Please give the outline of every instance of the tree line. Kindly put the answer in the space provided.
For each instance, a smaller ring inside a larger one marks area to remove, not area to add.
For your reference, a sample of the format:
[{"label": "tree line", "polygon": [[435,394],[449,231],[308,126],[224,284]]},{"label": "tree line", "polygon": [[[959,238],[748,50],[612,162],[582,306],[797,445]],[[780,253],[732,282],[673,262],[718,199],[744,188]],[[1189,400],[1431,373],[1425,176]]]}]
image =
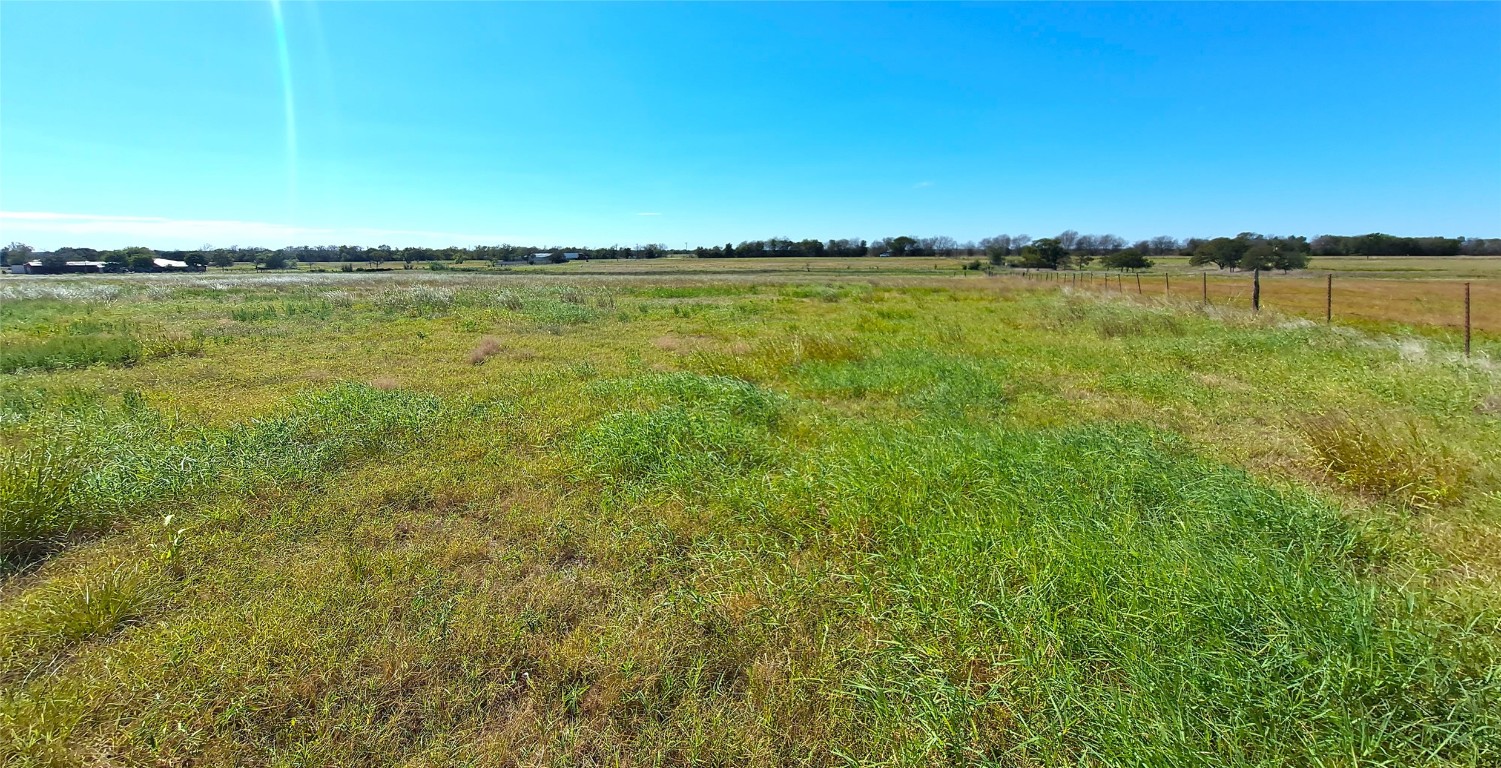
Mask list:
[{"label": "tree line", "polygon": [[[1313,256],[1426,256],[1501,255],[1501,238],[1399,237],[1385,234],[1300,236],[1278,236],[1244,232],[1232,237],[1178,239],[1167,235],[1130,242],[1114,234],[1083,234],[1069,229],[1052,237],[1035,239],[1025,234],[1004,234],[962,242],[946,236],[921,237],[905,235],[872,239],[850,238],[795,240],[779,237],[694,248],[691,253],[701,258],[962,257],[987,261],[991,266],[1042,269],[1084,268],[1096,263],[1105,269],[1150,269],[1156,256],[1187,256],[1194,265],[1213,264],[1222,269],[1303,269]],[[410,268],[417,263],[483,261],[496,265],[527,260],[540,253],[577,253],[582,260],[660,258],[670,251],[662,244],[593,248],[561,246],[547,248],[506,244],[440,248],[344,245],[303,245],[278,248],[203,245],[193,250],[155,250],[140,246],[109,250],[67,247],[41,255],[24,243],[12,243],[0,250],[5,264],[18,264],[39,258],[46,267],[60,266],[69,261],[100,261],[113,270],[147,271],[156,257],[183,261],[193,267],[227,267],[237,263],[252,263],[264,269],[282,269],[297,263],[368,263],[379,269],[394,263]]]},{"label": "tree line", "polygon": [[577,253],[582,259],[624,259],[657,258],[668,254],[667,246],[660,244],[598,248],[564,247],[546,248],[505,244],[439,248],[343,245],[289,246],[278,249],[232,246],[222,248],[206,245],[194,250],[155,250],[140,246],[103,250],[80,247],[63,247],[51,252],[39,253],[27,244],[14,242],[0,249],[0,264],[12,265],[40,259],[44,268],[59,268],[71,261],[103,262],[110,271],[150,271],[155,257],[183,261],[194,267],[229,267],[237,263],[250,263],[265,269],[285,269],[299,262],[314,263],[369,263],[380,269],[389,263],[410,267],[416,263],[437,261],[459,263],[471,260],[485,261],[495,264],[527,260],[539,253]]}]

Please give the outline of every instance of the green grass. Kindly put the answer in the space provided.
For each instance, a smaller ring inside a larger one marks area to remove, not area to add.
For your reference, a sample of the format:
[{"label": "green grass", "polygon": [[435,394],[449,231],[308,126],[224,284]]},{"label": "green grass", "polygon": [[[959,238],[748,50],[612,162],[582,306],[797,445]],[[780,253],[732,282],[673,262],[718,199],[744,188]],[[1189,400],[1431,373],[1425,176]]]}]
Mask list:
[{"label": "green grass", "polygon": [[16,340],[8,342],[0,352],[0,373],[12,373],[29,370],[51,370],[84,367],[97,364],[112,366],[127,366],[135,363],[142,357],[142,345],[130,336],[106,335],[83,335],[79,336],[59,336],[31,342]]},{"label": "green grass", "polygon": [[567,276],[566,269],[486,276],[466,270],[46,282],[47,293],[7,299],[15,337],[40,341],[120,332],[142,339],[144,354],[130,367],[22,368],[0,377],[0,475],[7,567],[0,593],[0,761],[8,764],[715,765],[1496,765],[1501,755],[1501,421],[1494,413],[1501,377],[1487,358],[1466,361],[1445,341],[1391,337],[1226,309],[1061,293],[1016,279],[886,277],[697,272],[690,278]]}]

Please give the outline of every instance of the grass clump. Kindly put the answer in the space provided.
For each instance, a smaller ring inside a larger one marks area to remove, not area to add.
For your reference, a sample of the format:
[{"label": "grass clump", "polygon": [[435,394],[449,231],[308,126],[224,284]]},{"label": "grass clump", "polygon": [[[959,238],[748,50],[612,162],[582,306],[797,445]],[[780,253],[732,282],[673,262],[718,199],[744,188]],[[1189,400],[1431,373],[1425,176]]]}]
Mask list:
[{"label": "grass clump", "polygon": [[1421,509],[1428,509],[1454,503],[1461,499],[1477,470],[1475,459],[1453,448],[1410,417],[1393,421],[1362,418],[1343,410],[1332,409],[1303,419],[1302,433],[1318,462],[1319,469],[1339,483],[1362,494]]},{"label": "grass clump", "polygon": [[60,442],[0,448],[0,567],[7,567],[16,561],[26,561],[62,543],[76,527],[92,523],[87,512],[78,508],[75,487],[87,469],[79,455]]},{"label": "grass clump", "polygon": [[845,400],[851,399],[878,398],[893,400],[913,414],[927,418],[956,418],[968,415],[990,415],[1004,407],[1003,366],[996,363],[985,365],[968,359],[941,355],[925,350],[890,350],[870,358],[833,363],[810,363],[799,368],[798,382],[821,397]]},{"label": "grass clump", "polygon": [[682,489],[691,487],[694,482],[764,467],[775,453],[771,432],[783,409],[779,398],[742,381],[720,377],[706,377],[689,374],[672,374],[614,383],[607,388],[634,392],[665,403],[648,411],[626,411],[610,414],[578,436],[574,450],[591,480],[644,485],[659,483]]},{"label": "grass clump", "polygon": [[63,646],[109,635],[127,624],[140,618],[155,605],[160,596],[156,576],[136,566],[113,565],[62,583],[53,583],[27,593],[0,616],[0,657],[9,657],[22,646]]},{"label": "grass clump", "polygon": [[497,339],[492,337],[485,337],[468,353],[467,360],[472,365],[481,365],[488,359],[504,350],[503,344]]},{"label": "grass clump", "polygon": [[141,403],[118,410],[93,409],[77,417],[58,417],[31,425],[46,432],[73,436],[65,448],[47,444],[10,449],[0,457],[1,552],[11,566],[50,552],[73,535],[96,532],[116,520],[137,515],[148,509],[219,491],[248,491],[264,485],[318,481],[326,470],[340,464],[366,460],[386,451],[399,449],[444,420],[449,411],[435,398],[347,383],[298,397],[280,414],[227,428],[201,429],[179,427]]}]

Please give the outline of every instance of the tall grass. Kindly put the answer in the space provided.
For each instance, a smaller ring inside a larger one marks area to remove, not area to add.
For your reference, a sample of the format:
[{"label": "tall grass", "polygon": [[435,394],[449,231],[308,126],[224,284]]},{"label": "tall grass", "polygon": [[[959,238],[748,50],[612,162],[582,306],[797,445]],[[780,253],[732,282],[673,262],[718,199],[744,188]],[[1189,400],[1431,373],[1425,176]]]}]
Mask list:
[{"label": "tall grass", "polygon": [[133,337],[122,335],[67,335],[50,337],[33,341],[13,339],[0,346],[0,373],[13,373],[23,371],[42,371],[86,367],[92,365],[127,366],[138,362],[142,356],[142,344]]},{"label": "tall grass", "polygon": [[60,442],[45,442],[38,444],[0,449],[0,566],[15,560],[28,560],[62,543],[75,528],[92,526],[90,510],[79,509],[74,488],[87,469],[79,455]]},{"label": "tall grass", "polygon": [[217,490],[247,490],[263,484],[314,481],[327,469],[339,463],[360,461],[402,445],[444,420],[446,408],[435,398],[347,383],[297,398],[282,414],[225,429],[195,429],[176,426],[145,406],[90,410],[77,417],[57,416],[32,425],[64,439],[50,443],[12,448],[0,456],[0,555],[20,563],[64,541],[70,534],[93,532],[119,518],[138,514],[158,505]]},{"label": "tall grass", "polygon": [[1480,763],[1501,751],[1501,645],[1489,630],[1441,618],[1420,596],[1360,580],[1381,545],[1341,520],[1335,509],[1311,496],[1273,492],[1242,474],[1189,457],[1178,442],[1133,430],[1071,430],[1057,433],[859,434],[808,468],[804,504],[830,510],[832,525],[869,529],[872,545],[863,571],[878,651],[862,660],[846,689],[870,731],[894,735],[875,753],[968,761],[1171,764],[1190,759],[1229,765],[1288,764],[1341,754],[1364,761]]},{"label": "tall grass", "polygon": [[1362,493],[1417,508],[1429,508],[1455,502],[1461,498],[1476,471],[1476,459],[1454,449],[1410,417],[1396,422],[1361,417],[1339,409],[1331,409],[1304,419],[1302,426],[1303,434],[1319,462],[1319,468],[1336,481]]}]

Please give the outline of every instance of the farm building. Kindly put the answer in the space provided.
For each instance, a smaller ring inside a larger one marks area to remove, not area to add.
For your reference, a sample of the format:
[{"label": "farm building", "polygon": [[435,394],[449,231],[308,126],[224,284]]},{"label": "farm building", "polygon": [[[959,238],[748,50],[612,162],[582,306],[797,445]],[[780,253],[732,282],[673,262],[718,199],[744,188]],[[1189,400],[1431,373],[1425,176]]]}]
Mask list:
[{"label": "farm building", "polygon": [[[530,256],[527,261],[531,264],[541,264],[554,262],[554,252],[546,252],[544,253],[537,253]],[[580,258],[580,254],[576,252],[566,252],[561,254],[561,261],[572,261]]]},{"label": "farm building", "polygon": [[163,271],[188,271],[193,270],[196,268],[184,261],[155,257],[152,260],[154,270]]},{"label": "farm building", "polygon": [[[19,264],[10,265],[10,271],[14,274],[49,274],[72,273],[94,273],[106,271],[107,266],[105,261],[66,261],[59,264],[54,261],[45,264],[43,258],[38,258]],[[43,254],[44,258],[52,254]]]}]

